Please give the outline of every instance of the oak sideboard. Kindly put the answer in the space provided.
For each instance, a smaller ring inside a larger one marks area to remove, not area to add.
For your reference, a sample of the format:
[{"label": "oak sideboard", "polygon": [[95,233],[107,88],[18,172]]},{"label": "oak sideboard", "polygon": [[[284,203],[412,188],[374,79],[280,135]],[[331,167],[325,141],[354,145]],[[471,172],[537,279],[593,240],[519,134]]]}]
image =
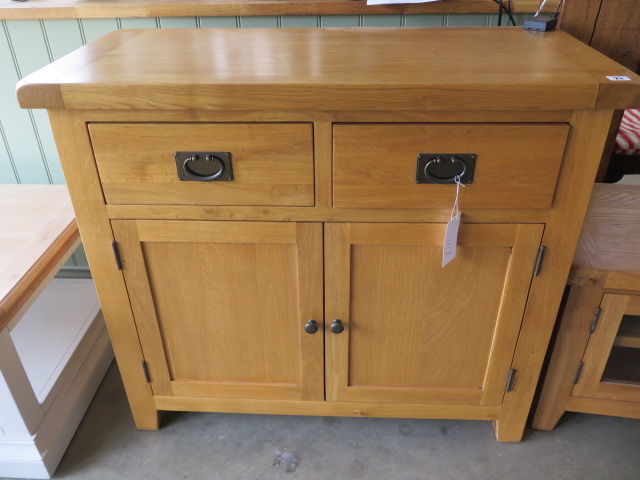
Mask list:
[{"label": "oak sideboard", "polygon": [[[517,28],[430,28],[282,29],[123,30],[106,35],[20,81],[17,93],[22,108],[47,108],[82,237],[136,425],[142,429],[157,429],[164,410],[492,420],[498,441],[521,440],[613,112],[640,102],[640,78],[561,31],[533,32]],[[454,259],[442,268],[443,242],[457,197],[461,218]]]}]

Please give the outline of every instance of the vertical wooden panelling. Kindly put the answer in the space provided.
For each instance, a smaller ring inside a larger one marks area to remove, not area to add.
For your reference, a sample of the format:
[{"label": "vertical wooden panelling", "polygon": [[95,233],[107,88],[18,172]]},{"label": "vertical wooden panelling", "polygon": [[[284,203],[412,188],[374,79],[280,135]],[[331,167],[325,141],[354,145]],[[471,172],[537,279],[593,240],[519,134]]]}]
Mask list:
[{"label": "vertical wooden panelling", "polygon": [[194,17],[167,17],[165,18],[159,18],[158,21],[159,28],[197,28],[197,19]]},{"label": "vertical wooden panelling", "polygon": [[403,20],[403,15],[363,15],[363,19],[362,24],[366,27],[398,27],[402,26]]},{"label": "vertical wooden panelling", "polygon": [[356,27],[361,25],[361,15],[321,15],[321,27]]},{"label": "vertical wooden panelling", "polygon": [[[525,20],[529,18],[533,14],[523,13],[513,13],[512,16],[516,22],[516,26],[523,26]],[[498,13],[494,14],[489,14],[488,19],[487,26],[498,26]],[[502,26],[513,26],[509,21],[509,17],[503,11],[502,20]]]},{"label": "vertical wooden panelling", "polygon": [[13,184],[18,183],[17,175],[14,169],[12,159],[10,158],[8,148],[6,142],[6,136],[0,122],[0,184]]},{"label": "vertical wooden panelling", "polygon": [[320,17],[311,15],[294,15],[290,16],[281,16],[281,27],[316,27],[320,26]]},{"label": "vertical wooden panelling", "polygon": [[154,28],[158,28],[158,20],[155,18],[120,18],[119,21],[122,29],[135,29]]},{"label": "vertical wooden panelling", "polygon": [[445,25],[445,15],[441,14],[406,14],[405,19],[404,26],[409,27],[441,27]]},{"label": "vertical wooden panelling", "polygon": [[487,14],[446,14],[446,22],[445,26],[454,27],[486,26],[487,22]]},{"label": "vertical wooden panelling", "polygon": [[73,19],[51,19],[43,21],[44,30],[49,48],[54,61],[82,46],[84,42],[83,41],[79,20]]},{"label": "vertical wooden panelling", "polygon": [[238,28],[238,24],[239,22],[238,17],[200,17],[200,24],[201,28]]},{"label": "vertical wooden panelling", "polygon": [[239,28],[275,28],[279,26],[279,16],[242,16],[244,17],[239,17],[240,21]]},{"label": "vertical wooden panelling", "polygon": [[118,29],[118,21],[114,18],[109,19],[84,19],[80,20],[81,29],[85,42],[89,42],[96,39],[101,36],[110,32]]},{"label": "vertical wooden panelling", "polygon": [[43,156],[32,113],[19,107],[15,93],[15,85],[22,76],[50,62],[42,31],[39,21],[31,20],[2,21],[3,30],[0,36],[0,64],[2,68],[0,76],[0,118],[6,143],[7,157],[12,159],[17,177],[17,183],[47,184],[52,182]]}]

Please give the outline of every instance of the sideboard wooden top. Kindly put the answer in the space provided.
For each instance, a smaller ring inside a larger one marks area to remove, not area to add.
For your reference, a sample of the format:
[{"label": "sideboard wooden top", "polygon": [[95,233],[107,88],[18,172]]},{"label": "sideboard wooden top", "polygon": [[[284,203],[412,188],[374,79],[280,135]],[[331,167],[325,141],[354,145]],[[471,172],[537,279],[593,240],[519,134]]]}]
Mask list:
[{"label": "sideboard wooden top", "polygon": [[[109,109],[314,110],[564,110],[606,108],[626,108],[640,105],[640,77],[561,31],[543,33],[503,27],[497,28],[377,28],[122,30],[108,34],[23,79],[18,85],[17,96],[23,108]],[[606,76],[626,76],[631,80],[613,81]]]}]

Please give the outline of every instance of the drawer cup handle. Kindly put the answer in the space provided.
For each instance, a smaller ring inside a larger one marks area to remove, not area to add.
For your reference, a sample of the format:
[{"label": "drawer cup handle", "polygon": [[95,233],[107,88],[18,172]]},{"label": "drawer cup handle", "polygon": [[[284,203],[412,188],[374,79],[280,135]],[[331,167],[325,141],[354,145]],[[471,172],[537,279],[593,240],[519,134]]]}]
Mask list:
[{"label": "drawer cup handle", "polygon": [[416,183],[437,184],[454,184],[457,180],[464,184],[472,183],[475,167],[476,154],[419,154],[417,159],[416,178]]},{"label": "drawer cup handle", "polygon": [[231,156],[230,152],[176,152],[175,157],[178,179],[181,181],[199,181],[203,182],[218,181],[233,181]]}]

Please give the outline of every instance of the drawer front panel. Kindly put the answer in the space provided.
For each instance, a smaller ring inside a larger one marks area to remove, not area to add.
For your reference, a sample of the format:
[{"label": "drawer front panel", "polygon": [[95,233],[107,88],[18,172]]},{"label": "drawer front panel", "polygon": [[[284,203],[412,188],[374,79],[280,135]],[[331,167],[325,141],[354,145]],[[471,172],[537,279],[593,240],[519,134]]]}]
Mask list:
[{"label": "drawer front panel", "polygon": [[456,184],[416,184],[416,161],[419,154],[475,154],[476,158],[473,182],[460,189],[460,208],[546,208],[551,206],[569,127],[565,124],[339,124],[334,126],[334,206],[362,208],[451,208],[455,198]]},{"label": "drawer front panel", "polygon": [[[102,185],[107,204],[229,205],[313,206],[314,201],[312,124],[279,124],[257,123],[235,124],[107,124],[95,123],[88,126]],[[231,152],[233,175],[233,181],[180,181],[176,169],[175,152]]]}]

